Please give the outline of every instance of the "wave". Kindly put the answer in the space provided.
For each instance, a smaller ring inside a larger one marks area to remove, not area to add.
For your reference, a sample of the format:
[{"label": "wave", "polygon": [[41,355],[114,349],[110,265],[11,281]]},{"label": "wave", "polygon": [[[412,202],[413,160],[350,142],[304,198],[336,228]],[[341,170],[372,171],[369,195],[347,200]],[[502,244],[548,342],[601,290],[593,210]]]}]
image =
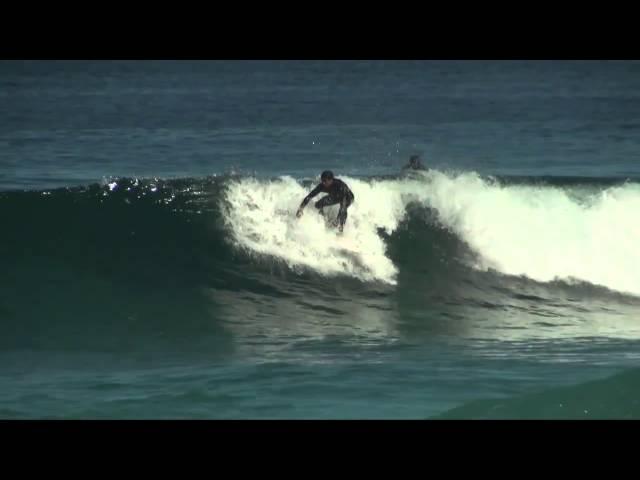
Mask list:
[{"label": "wave", "polygon": [[[183,282],[212,281],[223,271],[230,274],[237,268],[256,268],[260,265],[283,266],[293,275],[312,274],[322,277],[349,277],[359,281],[395,285],[403,270],[450,276],[457,268],[528,278],[538,282],[583,282],[634,295],[640,294],[640,227],[634,216],[640,208],[640,184],[632,182],[551,184],[534,179],[526,182],[481,177],[474,173],[431,172],[396,178],[343,178],[356,194],[342,238],[337,236],[310,204],[300,220],[293,215],[313,182],[289,178],[213,177],[201,179],[159,180],[109,179],[101,185],[45,191],[0,193],[0,216],[4,231],[0,252],[3,264],[57,260],[70,265],[110,269],[109,264],[154,282],[181,277]],[[328,214],[337,214],[335,206]]]},{"label": "wave", "polygon": [[[357,199],[351,208],[343,239],[339,240],[331,230],[325,228],[322,218],[311,212],[298,221],[292,215],[307,190],[291,177],[267,182],[249,179],[233,182],[226,192],[228,206],[224,214],[236,245],[248,251],[280,258],[293,268],[303,266],[325,274],[348,274],[365,281],[375,280],[395,284],[399,268],[387,255],[388,245],[380,234],[393,235],[407,218],[408,208],[416,204],[433,212],[428,218],[428,228],[443,228],[455,235],[457,241],[466,244],[474,255],[464,259],[470,267],[482,270],[493,270],[503,274],[526,277],[543,282],[559,280],[587,282],[623,292],[640,294],[640,254],[636,247],[640,241],[640,225],[635,221],[635,213],[640,207],[640,185],[631,182],[604,187],[590,183],[555,186],[544,184],[508,184],[471,173],[454,175],[433,171],[418,177],[399,179],[358,179],[345,177]],[[415,244],[412,249],[434,248],[430,245]],[[359,252],[355,258],[348,250]],[[342,243],[350,248],[336,247]]]}]

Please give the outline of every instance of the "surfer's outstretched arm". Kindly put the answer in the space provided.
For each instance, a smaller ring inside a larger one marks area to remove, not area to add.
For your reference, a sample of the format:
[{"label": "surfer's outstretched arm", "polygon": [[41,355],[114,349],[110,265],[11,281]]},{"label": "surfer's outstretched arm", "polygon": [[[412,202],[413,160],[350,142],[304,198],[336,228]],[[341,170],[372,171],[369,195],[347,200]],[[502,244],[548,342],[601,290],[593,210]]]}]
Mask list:
[{"label": "surfer's outstretched arm", "polygon": [[302,212],[311,199],[320,193],[322,189],[322,184],[319,184],[304,198],[296,214],[299,218],[302,214]]}]

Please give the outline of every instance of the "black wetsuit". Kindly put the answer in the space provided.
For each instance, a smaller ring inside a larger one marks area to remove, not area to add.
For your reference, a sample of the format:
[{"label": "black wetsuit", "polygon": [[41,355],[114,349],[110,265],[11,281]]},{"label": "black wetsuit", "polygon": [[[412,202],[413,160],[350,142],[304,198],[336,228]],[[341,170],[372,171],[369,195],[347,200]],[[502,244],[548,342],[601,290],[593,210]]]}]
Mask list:
[{"label": "black wetsuit", "polygon": [[419,159],[411,160],[408,164],[403,167],[403,170],[425,170],[425,168],[422,164]]},{"label": "black wetsuit", "polygon": [[340,180],[334,177],[332,184],[327,188],[321,183],[310,192],[303,200],[300,208],[304,208],[308,204],[311,199],[320,193],[327,193],[329,194],[315,203],[315,207],[324,215],[323,208],[340,203],[339,213],[337,218],[342,228],[347,218],[347,208],[354,202],[354,195],[346,184]]}]

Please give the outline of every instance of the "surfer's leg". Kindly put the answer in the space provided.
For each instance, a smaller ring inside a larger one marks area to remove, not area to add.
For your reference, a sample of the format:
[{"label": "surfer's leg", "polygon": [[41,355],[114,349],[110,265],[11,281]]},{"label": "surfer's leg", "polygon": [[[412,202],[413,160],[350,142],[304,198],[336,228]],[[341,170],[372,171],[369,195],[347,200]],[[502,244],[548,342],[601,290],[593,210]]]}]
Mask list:
[{"label": "surfer's leg", "polygon": [[351,205],[352,201],[348,199],[345,199],[341,204],[337,219],[338,221],[339,226],[339,230],[342,231],[347,218],[347,210],[350,205]]},{"label": "surfer's leg", "polygon": [[325,196],[325,197],[321,199],[317,202],[316,201],[315,206],[318,210],[320,214],[324,216],[324,213],[323,208],[329,206],[339,203],[338,201],[334,199],[329,196]]}]

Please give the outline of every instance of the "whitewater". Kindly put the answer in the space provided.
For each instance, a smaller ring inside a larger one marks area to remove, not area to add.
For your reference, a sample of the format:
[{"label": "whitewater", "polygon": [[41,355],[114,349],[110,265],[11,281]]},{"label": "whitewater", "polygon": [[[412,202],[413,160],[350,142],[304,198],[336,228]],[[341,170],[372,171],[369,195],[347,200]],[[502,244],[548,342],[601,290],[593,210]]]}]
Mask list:
[{"label": "whitewater", "polygon": [[[640,208],[640,184],[628,182],[600,187],[586,184],[561,185],[504,183],[490,177],[484,178],[473,172],[455,173],[432,170],[406,178],[358,178],[342,176],[356,196],[341,239],[328,227],[311,202],[301,219],[294,217],[297,207],[313,185],[305,186],[292,177],[284,176],[271,180],[244,178],[233,180],[226,187],[223,214],[234,245],[246,253],[277,258],[294,270],[307,268],[325,276],[348,275],[364,282],[377,281],[395,285],[399,269],[387,255],[384,235],[391,235],[403,225],[410,204],[433,210],[438,227],[451,231],[474,252],[475,258],[464,260],[474,269],[495,271],[505,275],[522,276],[541,282],[564,281],[569,283],[584,282],[635,295],[640,295],[640,227],[635,217]],[[337,213],[337,206],[326,211],[333,218]]]}]

